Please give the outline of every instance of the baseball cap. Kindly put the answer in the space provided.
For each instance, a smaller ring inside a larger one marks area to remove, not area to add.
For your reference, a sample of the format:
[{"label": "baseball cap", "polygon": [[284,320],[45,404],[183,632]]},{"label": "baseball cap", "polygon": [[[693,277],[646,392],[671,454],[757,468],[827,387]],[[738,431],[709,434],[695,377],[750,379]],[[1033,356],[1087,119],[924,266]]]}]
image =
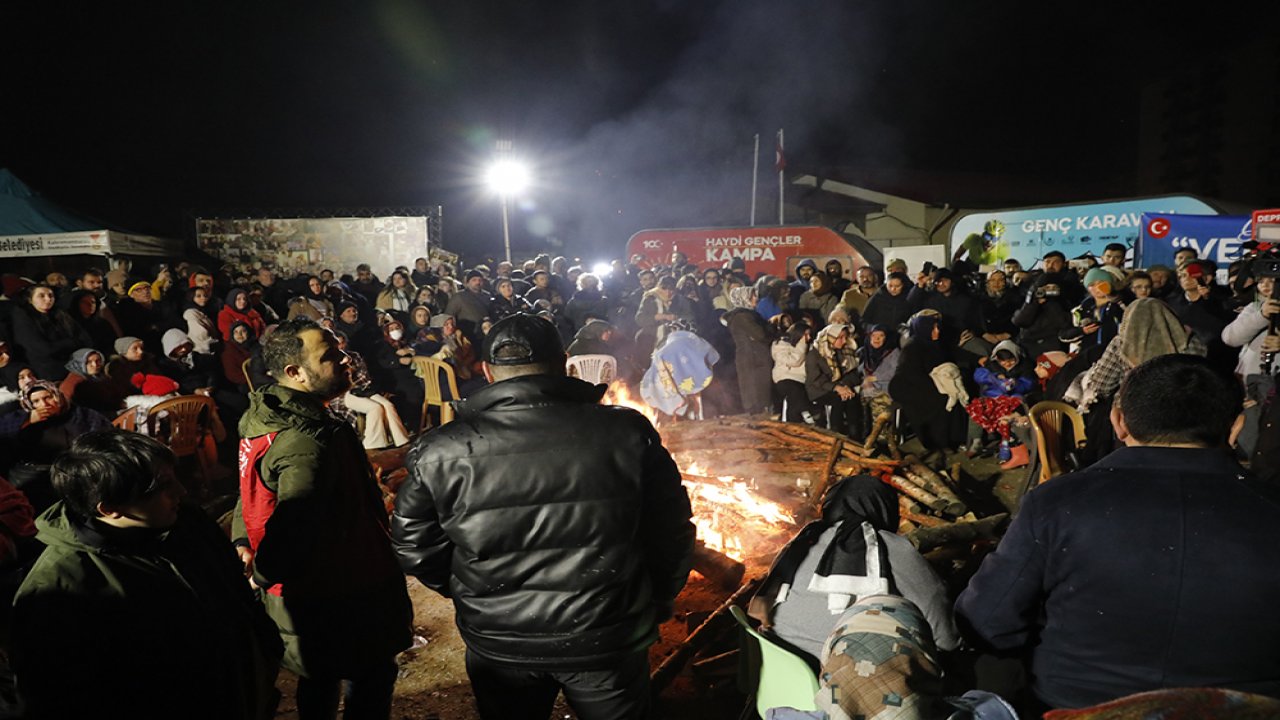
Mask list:
[{"label": "baseball cap", "polygon": [[552,323],[540,317],[519,313],[503,319],[493,325],[482,344],[482,360],[491,365],[521,365],[563,360],[566,354],[558,331]]}]

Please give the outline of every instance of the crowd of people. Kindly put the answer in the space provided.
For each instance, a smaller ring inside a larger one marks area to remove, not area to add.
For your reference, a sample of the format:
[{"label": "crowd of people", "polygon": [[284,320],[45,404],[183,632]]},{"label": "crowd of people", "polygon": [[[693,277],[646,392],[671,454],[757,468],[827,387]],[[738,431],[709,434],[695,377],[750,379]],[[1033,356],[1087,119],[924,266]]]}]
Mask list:
[{"label": "crowd of people", "polygon": [[[637,256],[598,275],[557,256],[453,268],[420,258],[379,280],[368,266],[281,278],[271,266],[207,268],[187,261],[143,269],[126,262],[33,280],[6,274],[0,310],[0,540],[11,592],[18,587],[15,667],[34,716],[54,717],[76,705],[54,676],[75,634],[38,637],[54,617],[84,604],[59,599],[66,589],[96,582],[113,589],[83,617],[102,624],[123,607],[142,624],[159,603],[176,604],[192,622],[191,639],[236,659],[191,671],[234,688],[208,717],[267,717],[275,709],[274,666],[299,673],[298,704],[304,717],[332,717],[345,679],[348,716],[386,717],[395,676],[394,656],[411,641],[403,572],[456,600],[482,713],[504,718],[606,658],[614,674],[587,683],[577,702],[603,717],[648,711],[599,696],[601,683],[624,683],[631,699],[643,691],[644,650],[684,581],[693,532],[670,458],[634,418],[588,412],[602,395],[561,379],[564,355],[610,355],[619,378],[670,418],[754,413],[821,426],[870,446],[913,433],[934,465],[957,453],[997,455],[1007,470],[1032,463],[1027,409],[1041,398],[1070,402],[1086,417],[1087,441],[1075,461],[1105,484],[1107,467],[1168,461],[1164,455],[1112,453],[1119,446],[1229,447],[1267,481],[1280,472],[1271,357],[1280,347],[1272,326],[1280,301],[1272,298],[1280,264],[1265,254],[1224,269],[1181,249],[1175,267],[1126,268],[1126,247],[1109,244],[1100,258],[1074,259],[1050,251],[1031,269],[1009,259],[993,269],[958,259],[949,267],[857,267],[801,260],[790,277],[751,276],[742,261],[700,268],[679,252],[656,266]],[[883,485],[854,483],[807,544],[821,550],[789,558],[790,574],[823,577],[830,547],[885,559],[858,567],[857,593],[826,589],[809,601],[790,575],[791,601],[769,604],[759,613],[817,659],[839,613],[821,611],[829,596],[898,595],[917,606],[937,648],[950,652],[967,640],[997,651],[1025,649],[1038,628],[1061,646],[1036,660],[1075,679],[1035,677],[1036,699],[1047,707],[1077,707],[1164,682],[1138,671],[1119,681],[1096,671],[1124,672],[1087,653],[1075,628],[1039,625],[1030,606],[1044,601],[1042,544],[1051,536],[1066,552],[1072,530],[1050,514],[1080,493],[1050,501],[1039,489],[1000,549],[961,598],[956,617],[926,562],[895,534],[897,507]],[[178,507],[187,487],[173,475],[177,460],[138,421],[165,399],[194,393],[214,400],[217,443],[206,451],[238,463],[239,490],[232,531],[239,566],[207,520]],[[405,446],[438,419],[424,409],[423,356],[445,363],[456,382],[461,417],[410,453],[411,477],[389,522],[364,451]],[[617,521],[607,531],[585,520],[554,533],[541,560],[498,561],[516,540],[493,533],[493,517],[516,528],[541,527],[543,506],[577,502],[598,466],[639,472],[617,475],[609,499],[586,503]],[[528,581],[551,563],[582,564],[574,543],[592,542],[620,551],[608,571],[645,590],[627,604],[577,608],[593,635],[557,613],[590,597],[623,603],[615,584],[579,580],[561,594],[499,593]],[[555,485],[473,488],[471,476],[507,477],[516,466],[494,458],[524,454],[534,466],[576,454],[553,429],[609,436],[608,452],[581,449]],[[1165,401],[1180,381],[1191,396],[1173,412],[1144,405],[1133,392],[1138,368],[1190,362],[1145,381]],[[168,677],[160,662],[164,635],[132,637],[128,662]],[[127,588],[159,563],[176,571],[142,606]],[[515,602],[540,617],[539,635],[503,619]],[[1255,675],[1216,683],[1271,694],[1276,677]],[[107,673],[134,698],[145,692],[144,674]],[[637,530],[625,517],[638,504],[663,522]],[[522,662],[550,674],[535,688],[509,668]],[[526,407],[558,420],[524,426],[514,419]],[[166,688],[165,703],[184,704],[190,680]],[[1205,478],[1231,473],[1205,457],[1197,467]],[[1184,679],[1215,685],[1209,674],[1185,667]],[[644,536],[640,556],[623,551],[635,532]],[[1109,581],[1139,569],[1116,562]],[[82,568],[86,555],[101,566],[92,579]],[[1077,577],[1054,561],[1058,584]],[[630,488],[659,487],[638,500]],[[1017,576],[1038,562],[1040,576]]]}]

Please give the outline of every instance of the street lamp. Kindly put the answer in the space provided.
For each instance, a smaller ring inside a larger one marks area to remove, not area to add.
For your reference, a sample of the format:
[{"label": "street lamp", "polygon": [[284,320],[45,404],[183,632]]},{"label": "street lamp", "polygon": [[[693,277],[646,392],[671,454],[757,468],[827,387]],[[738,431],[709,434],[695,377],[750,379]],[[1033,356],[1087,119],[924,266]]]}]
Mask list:
[{"label": "street lamp", "polygon": [[508,214],[508,202],[510,197],[521,192],[528,186],[530,179],[528,168],[523,164],[515,160],[507,158],[503,158],[494,162],[485,174],[486,184],[499,195],[501,203],[503,234],[507,262],[511,262],[511,253]]}]

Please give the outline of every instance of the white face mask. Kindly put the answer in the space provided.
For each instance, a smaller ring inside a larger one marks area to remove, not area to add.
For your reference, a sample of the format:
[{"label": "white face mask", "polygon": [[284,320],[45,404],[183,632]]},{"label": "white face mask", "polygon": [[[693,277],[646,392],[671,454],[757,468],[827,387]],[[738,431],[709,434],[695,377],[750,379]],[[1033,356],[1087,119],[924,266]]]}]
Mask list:
[{"label": "white face mask", "polygon": [[389,337],[394,340],[400,340],[403,336],[403,330],[393,330],[389,332]]}]

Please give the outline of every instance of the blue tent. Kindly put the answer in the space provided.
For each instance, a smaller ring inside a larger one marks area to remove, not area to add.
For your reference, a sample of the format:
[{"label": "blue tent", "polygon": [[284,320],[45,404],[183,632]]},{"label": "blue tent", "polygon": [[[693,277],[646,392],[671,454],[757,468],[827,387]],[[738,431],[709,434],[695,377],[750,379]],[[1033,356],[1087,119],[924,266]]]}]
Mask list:
[{"label": "blue tent", "polygon": [[21,257],[86,254],[102,255],[125,254],[162,256],[179,255],[182,251],[182,242],[111,230],[103,223],[79,214],[38,195],[9,170],[0,168],[0,257]]}]

